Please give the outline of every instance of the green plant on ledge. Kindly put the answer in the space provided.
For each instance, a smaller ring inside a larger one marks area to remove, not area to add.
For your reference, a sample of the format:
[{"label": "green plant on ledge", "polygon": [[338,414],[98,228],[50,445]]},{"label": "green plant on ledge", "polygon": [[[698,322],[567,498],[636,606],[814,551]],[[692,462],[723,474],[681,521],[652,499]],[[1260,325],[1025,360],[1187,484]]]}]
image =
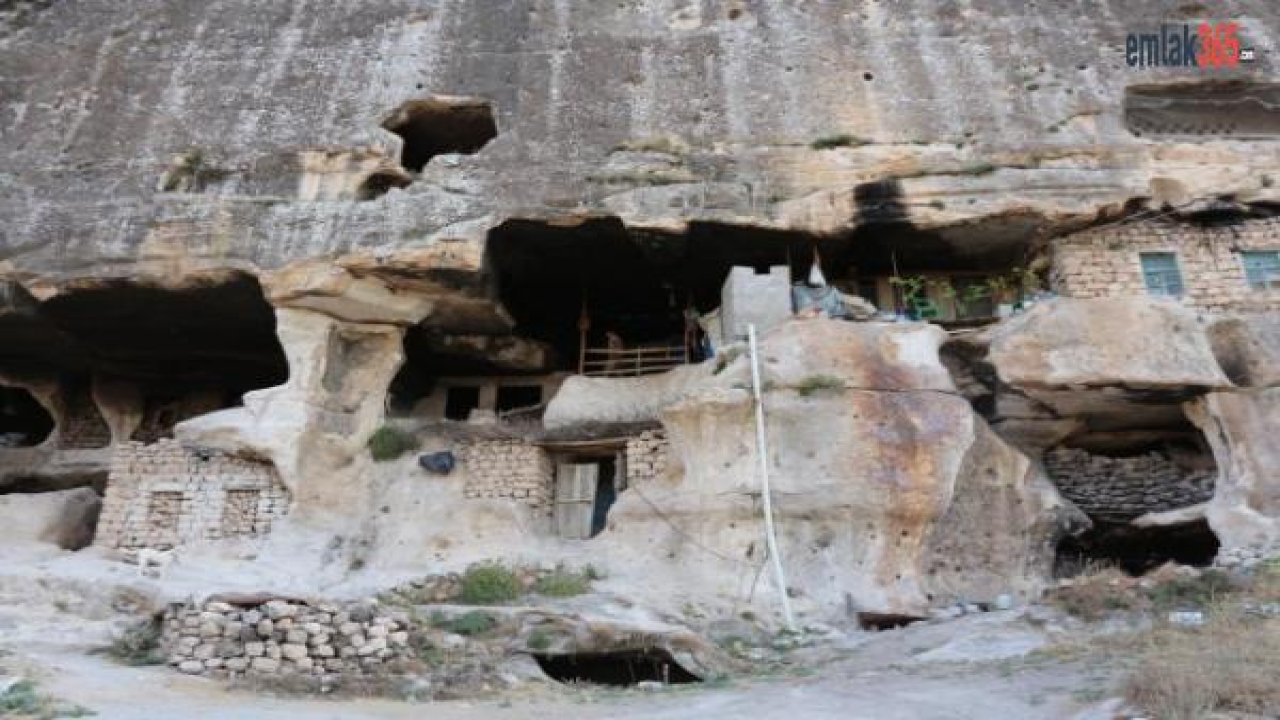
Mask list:
[{"label": "green plant on ledge", "polygon": [[367,445],[374,460],[379,462],[393,460],[416,448],[418,443],[411,434],[393,427],[384,425],[376,430],[369,438]]},{"label": "green plant on ledge", "polygon": [[833,149],[843,147],[856,147],[868,144],[869,141],[850,134],[835,134],[837,135],[824,136],[813,140],[809,145],[812,150],[822,150]]},{"label": "green plant on ledge", "polygon": [[469,604],[497,604],[514,600],[522,594],[522,588],[516,574],[511,570],[495,563],[485,563],[471,566],[465,571],[461,580],[460,601]]}]

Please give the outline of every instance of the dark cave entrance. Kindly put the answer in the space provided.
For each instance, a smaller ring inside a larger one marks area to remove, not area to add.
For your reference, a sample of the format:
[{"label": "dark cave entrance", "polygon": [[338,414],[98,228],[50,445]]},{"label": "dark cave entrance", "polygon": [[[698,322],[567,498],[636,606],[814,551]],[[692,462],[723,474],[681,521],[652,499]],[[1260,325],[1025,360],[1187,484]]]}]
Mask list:
[{"label": "dark cave entrance", "polygon": [[546,675],[559,682],[568,683],[584,682],[612,686],[633,686],[641,682],[658,682],[666,684],[685,684],[701,682],[701,678],[681,666],[666,650],[657,648],[596,653],[580,653],[557,655],[533,654],[539,666]]},{"label": "dark cave entrance", "polygon": [[705,359],[702,346],[696,342],[708,315],[722,306],[722,290],[733,267],[748,267],[766,275],[771,267],[783,267],[792,284],[806,280],[816,259],[828,284],[847,295],[865,297],[883,311],[907,311],[900,283],[890,282],[897,273],[919,281],[919,297],[912,301],[912,313],[942,323],[976,321],[994,313],[996,304],[985,283],[987,279],[1028,261],[1033,218],[1005,218],[997,229],[986,225],[951,229],[945,233],[917,230],[900,215],[874,216],[854,232],[829,235],[713,222],[691,222],[683,233],[628,228],[616,217],[596,217],[564,224],[522,219],[510,220],[489,232],[486,264],[503,306],[512,314],[517,334],[549,343],[556,351],[560,370],[578,371],[584,347],[597,350],[618,342],[626,349],[685,348],[689,363]]},{"label": "dark cave entrance", "polygon": [[379,171],[371,174],[363,180],[357,189],[356,199],[360,201],[367,201],[379,198],[394,188],[406,188],[412,183],[412,178],[408,176],[402,171]]},{"label": "dark cave entrance", "polygon": [[449,153],[471,154],[479,150],[497,136],[498,132],[491,104],[487,101],[473,98],[433,97],[408,101],[399,107],[383,124],[384,128],[402,137],[404,141],[401,157],[402,167],[414,172],[421,172],[433,156]]},{"label": "dark cave entrance", "polygon": [[58,358],[46,371],[74,369],[91,372],[96,381],[120,389],[141,407],[142,419],[131,438],[145,443],[172,436],[174,423],[240,403],[244,392],[281,384],[287,377],[287,364],[275,332],[275,315],[255,277],[239,274],[212,279],[189,288],[172,289],[114,280],[54,297],[41,305],[40,316],[72,343],[73,351]]},{"label": "dark cave entrance", "polygon": [[28,392],[21,388],[0,386],[0,448],[31,447],[43,443],[52,432],[55,426],[54,419],[38,401]]},{"label": "dark cave entrance", "polygon": [[1138,576],[1155,569],[1168,562],[1199,567],[1211,566],[1219,548],[1219,540],[1204,520],[1166,526],[1139,528],[1134,526],[1102,523],[1078,536],[1064,538],[1058,545],[1055,562],[1055,577],[1071,577],[1085,571],[1092,565],[1114,566],[1133,576]]}]

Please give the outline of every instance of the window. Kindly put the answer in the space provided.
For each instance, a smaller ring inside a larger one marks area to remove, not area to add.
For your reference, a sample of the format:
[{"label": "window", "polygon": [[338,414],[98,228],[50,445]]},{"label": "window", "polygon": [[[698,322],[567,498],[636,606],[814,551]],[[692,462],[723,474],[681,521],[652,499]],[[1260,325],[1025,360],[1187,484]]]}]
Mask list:
[{"label": "window", "polygon": [[542,387],[538,385],[513,385],[511,386],[499,386],[497,391],[495,409],[500,414],[512,410],[527,408],[539,405],[542,400]]},{"label": "window", "polygon": [[458,386],[446,388],[445,419],[464,421],[468,420],[472,410],[479,406],[480,398],[480,388],[476,386]]},{"label": "window", "polygon": [[1145,285],[1151,295],[1174,296],[1180,296],[1183,292],[1183,284],[1175,253],[1168,252],[1139,253]]},{"label": "window", "polygon": [[1280,289],[1280,251],[1245,251],[1240,254],[1248,287],[1255,290]]}]

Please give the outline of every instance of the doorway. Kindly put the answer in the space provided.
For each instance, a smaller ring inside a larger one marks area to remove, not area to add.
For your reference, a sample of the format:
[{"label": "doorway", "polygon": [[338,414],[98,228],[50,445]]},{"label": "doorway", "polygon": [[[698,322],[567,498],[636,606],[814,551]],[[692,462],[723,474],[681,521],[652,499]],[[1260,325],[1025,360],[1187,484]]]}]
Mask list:
[{"label": "doorway", "polygon": [[556,532],[560,537],[568,539],[588,539],[602,533],[607,526],[609,512],[625,485],[622,464],[617,454],[606,457],[581,458],[566,458],[557,462],[556,469],[554,522]]}]

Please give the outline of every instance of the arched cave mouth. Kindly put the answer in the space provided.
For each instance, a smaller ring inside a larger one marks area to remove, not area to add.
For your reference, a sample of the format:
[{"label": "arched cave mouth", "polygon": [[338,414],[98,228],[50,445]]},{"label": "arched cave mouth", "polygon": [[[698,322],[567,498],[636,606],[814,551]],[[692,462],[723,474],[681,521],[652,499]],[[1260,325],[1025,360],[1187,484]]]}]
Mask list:
[{"label": "arched cave mouth", "polygon": [[409,171],[421,172],[433,156],[449,153],[472,154],[497,137],[498,131],[491,103],[477,98],[431,97],[404,102],[383,124],[384,128],[402,137],[404,141],[400,164]]},{"label": "arched cave mouth", "polygon": [[[179,290],[120,280],[101,281],[90,287],[71,289],[41,304],[23,316],[21,325],[0,326],[0,370],[19,370],[38,377],[71,378],[76,387],[87,387],[90,376],[95,387],[110,387],[113,393],[133,396],[142,406],[144,418],[132,439],[148,442],[171,435],[175,422],[238,404],[245,392],[281,384],[288,376],[287,362],[275,332],[275,314],[256,279],[245,273],[210,278]],[[20,346],[9,345],[10,329]]]},{"label": "arched cave mouth", "polygon": [[[692,221],[683,232],[629,228],[617,217],[597,217],[560,223],[526,219],[510,219],[489,232],[484,266],[504,308],[511,314],[518,335],[546,343],[555,350],[559,370],[578,370],[584,338],[587,348],[606,348],[609,331],[618,334],[626,348],[687,347],[690,361],[701,360],[699,348],[686,342],[686,317],[706,314],[721,306],[721,291],[732,267],[749,267],[766,274],[771,267],[786,266],[792,283],[806,279],[816,256],[827,282],[843,292],[868,299],[883,311],[908,311],[901,292],[889,279],[896,274],[934,279],[960,289],[1008,274],[1032,253],[1030,220],[1002,218],[997,226],[976,225],[935,232],[912,227],[893,183],[874,184],[879,193],[860,193],[858,203],[867,205],[865,224],[853,232],[826,235],[764,227]],[[963,309],[939,301],[929,319],[946,324],[989,320],[996,311],[994,302],[975,302]]]},{"label": "arched cave mouth", "polygon": [[21,388],[0,386],[0,448],[33,447],[46,441],[56,425],[54,420],[44,407],[28,392]]},{"label": "arched cave mouth", "polygon": [[612,686],[633,686],[641,682],[659,682],[671,684],[686,684],[702,682],[701,678],[685,669],[666,650],[658,648],[595,653],[549,654],[537,654],[533,656],[544,673],[551,678],[562,683],[589,683]]},{"label": "arched cave mouth", "polygon": [[1057,546],[1055,562],[1055,577],[1071,577],[1097,566],[1114,566],[1133,576],[1139,576],[1170,562],[1188,566],[1204,567],[1212,564],[1221,544],[1206,521],[1199,520],[1167,526],[1139,528],[1129,525],[1099,523],[1093,528],[1079,535],[1065,538]]}]

